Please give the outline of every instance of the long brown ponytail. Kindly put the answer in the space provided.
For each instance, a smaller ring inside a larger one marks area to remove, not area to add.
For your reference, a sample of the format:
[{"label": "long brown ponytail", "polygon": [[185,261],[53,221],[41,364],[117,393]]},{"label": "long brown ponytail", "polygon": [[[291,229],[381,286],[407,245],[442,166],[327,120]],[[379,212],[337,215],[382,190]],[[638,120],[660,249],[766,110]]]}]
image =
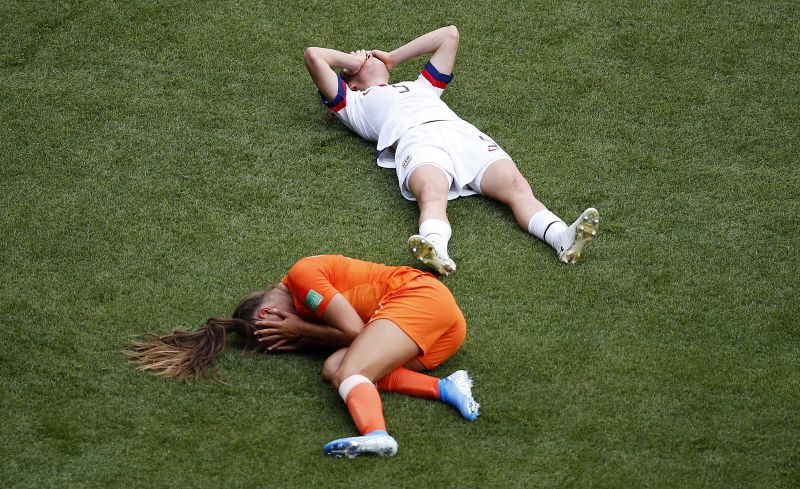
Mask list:
[{"label": "long brown ponytail", "polygon": [[[227,333],[234,333],[245,350],[257,350],[261,347],[254,334],[256,328],[254,319],[256,311],[270,289],[252,294],[241,301],[235,308],[231,318],[211,318],[198,330],[192,332],[178,329],[166,335],[148,334],[141,335],[145,341],[132,341],[127,343],[125,354],[132,362],[137,363],[140,370],[149,370],[160,376],[171,377],[181,380],[202,378],[226,343]],[[212,369],[211,378],[217,379],[216,372]]]}]

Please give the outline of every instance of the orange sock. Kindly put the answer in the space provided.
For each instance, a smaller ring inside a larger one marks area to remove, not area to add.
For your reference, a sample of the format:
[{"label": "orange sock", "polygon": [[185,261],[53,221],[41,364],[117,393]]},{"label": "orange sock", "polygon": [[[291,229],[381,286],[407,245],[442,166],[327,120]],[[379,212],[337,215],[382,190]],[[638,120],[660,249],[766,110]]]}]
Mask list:
[{"label": "orange sock", "polygon": [[400,393],[415,397],[438,400],[439,398],[438,378],[410,370],[403,367],[399,367],[378,381],[377,386],[380,391]]},{"label": "orange sock", "polygon": [[382,404],[377,388],[370,382],[362,382],[352,387],[348,393],[345,401],[351,416],[357,428],[361,434],[366,434],[378,430],[386,431],[386,427],[382,409]]}]

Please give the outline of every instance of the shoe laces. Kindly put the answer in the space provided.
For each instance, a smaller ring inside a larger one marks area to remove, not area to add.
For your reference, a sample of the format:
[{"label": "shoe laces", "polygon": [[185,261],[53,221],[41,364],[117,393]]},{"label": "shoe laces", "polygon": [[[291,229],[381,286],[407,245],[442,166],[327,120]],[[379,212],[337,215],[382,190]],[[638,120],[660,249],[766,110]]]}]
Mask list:
[{"label": "shoe laces", "polygon": [[450,380],[455,384],[458,390],[469,397],[472,397],[471,389],[473,385],[473,382],[467,372],[462,370],[463,371],[458,371],[450,375],[448,378]]}]

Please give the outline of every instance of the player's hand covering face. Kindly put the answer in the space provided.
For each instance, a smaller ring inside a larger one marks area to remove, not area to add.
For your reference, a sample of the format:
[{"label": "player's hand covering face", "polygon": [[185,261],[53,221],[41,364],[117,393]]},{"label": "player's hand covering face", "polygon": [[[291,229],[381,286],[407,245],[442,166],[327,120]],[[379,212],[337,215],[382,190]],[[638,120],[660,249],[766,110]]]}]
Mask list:
[{"label": "player's hand covering face", "polygon": [[286,349],[281,347],[288,345],[300,339],[301,337],[302,320],[296,315],[290,312],[270,308],[264,318],[256,321],[256,326],[260,327],[255,333],[259,340],[269,351]]},{"label": "player's hand covering face", "polygon": [[366,59],[359,69],[357,73],[351,74],[348,81],[348,85],[351,90],[364,90],[372,86],[389,82],[389,72],[384,62],[370,53],[365,51],[366,55]]}]

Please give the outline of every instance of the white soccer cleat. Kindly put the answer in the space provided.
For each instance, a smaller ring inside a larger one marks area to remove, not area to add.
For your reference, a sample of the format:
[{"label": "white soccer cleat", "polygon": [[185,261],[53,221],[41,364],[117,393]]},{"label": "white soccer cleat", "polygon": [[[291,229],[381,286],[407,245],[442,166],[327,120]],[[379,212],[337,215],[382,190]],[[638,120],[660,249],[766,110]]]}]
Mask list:
[{"label": "white soccer cleat", "polygon": [[480,414],[479,410],[480,406],[473,398],[471,389],[473,384],[472,380],[467,372],[463,370],[459,370],[447,377],[439,380],[439,388],[440,400],[458,409],[462,416],[469,421],[475,421]]},{"label": "white soccer cleat", "polygon": [[343,438],[332,441],[326,444],[323,448],[324,454],[339,458],[344,456],[348,458],[353,458],[364,455],[374,455],[386,457],[395,455],[398,450],[398,445],[395,439],[386,432],[379,430],[359,436]]},{"label": "white soccer cleat", "polygon": [[583,247],[596,236],[600,221],[599,212],[593,208],[587,208],[578,219],[563,232],[562,239],[562,243],[557,252],[560,261],[569,264],[574,264],[579,261]]},{"label": "white soccer cleat", "polygon": [[408,240],[407,245],[412,255],[425,265],[433,269],[440,275],[448,275],[456,270],[456,264],[452,259],[439,253],[431,241],[419,235],[412,235]]}]

